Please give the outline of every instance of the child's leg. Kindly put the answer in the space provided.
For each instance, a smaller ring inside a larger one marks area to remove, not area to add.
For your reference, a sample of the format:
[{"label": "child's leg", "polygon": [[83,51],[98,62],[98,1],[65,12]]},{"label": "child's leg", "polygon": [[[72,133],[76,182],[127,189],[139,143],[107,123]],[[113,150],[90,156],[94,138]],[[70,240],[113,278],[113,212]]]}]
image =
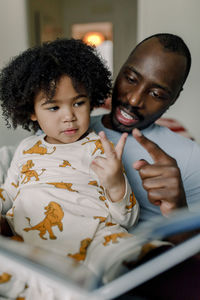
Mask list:
[{"label": "child's leg", "polygon": [[131,262],[131,264],[137,263],[140,259],[146,255],[151,251],[162,246],[166,245],[170,245],[172,244],[167,242],[161,241],[152,241],[144,244],[137,236],[130,234],[126,232],[118,232],[109,234],[99,235],[93,240],[88,249],[86,258],[85,263],[104,283],[106,283],[114,279],[128,271],[127,264]]},{"label": "child's leg", "polygon": [[[109,272],[110,274],[111,268],[112,270],[115,265],[115,269],[122,265],[123,262],[130,253],[133,258],[137,259],[140,249],[137,245],[137,239],[132,235],[125,231],[117,232],[110,232],[106,231],[103,235],[102,232],[95,237],[90,245],[87,250],[87,254],[85,262],[88,268],[89,268],[100,278],[104,277],[105,274]],[[111,281],[117,274],[114,273],[117,271],[113,270],[112,275],[108,275]]]},{"label": "child's leg", "polygon": [[37,276],[28,271],[22,270],[19,268],[15,270],[11,262],[10,266],[4,267],[0,266],[0,297],[7,299],[17,299],[36,300],[40,299],[41,300],[55,300],[55,290],[47,285],[44,280],[40,280],[40,277]]}]

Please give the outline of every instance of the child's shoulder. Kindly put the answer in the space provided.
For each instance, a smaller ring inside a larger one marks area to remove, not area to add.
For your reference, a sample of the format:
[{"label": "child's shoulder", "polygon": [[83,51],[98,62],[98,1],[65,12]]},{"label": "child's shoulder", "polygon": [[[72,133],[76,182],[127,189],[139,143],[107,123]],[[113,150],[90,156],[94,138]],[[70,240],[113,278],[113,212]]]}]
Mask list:
[{"label": "child's shoulder", "polygon": [[26,145],[30,145],[37,142],[42,139],[43,139],[43,135],[38,136],[36,135],[32,135],[28,137],[27,137],[20,142],[18,146],[19,148],[20,146],[20,148],[25,146]]},{"label": "child's shoulder", "polygon": [[15,153],[19,155],[25,152],[23,151],[26,150],[29,148],[30,148],[39,143],[41,144],[43,139],[43,136],[45,135],[36,136],[38,135],[32,135],[28,137],[27,137],[20,142],[17,148]]}]

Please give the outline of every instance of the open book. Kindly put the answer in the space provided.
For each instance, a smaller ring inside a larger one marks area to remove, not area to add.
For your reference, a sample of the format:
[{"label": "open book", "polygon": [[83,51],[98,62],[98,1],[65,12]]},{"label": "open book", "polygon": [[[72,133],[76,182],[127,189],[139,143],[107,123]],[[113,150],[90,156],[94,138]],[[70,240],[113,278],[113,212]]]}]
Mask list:
[{"label": "open book", "polygon": [[[40,248],[34,247],[17,242],[4,237],[0,236],[0,257],[1,265],[6,265],[8,261],[13,263],[13,268],[17,269],[21,271],[25,269],[34,274],[39,278],[44,279],[49,282],[52,286],[58,287],[63,293],[63,299],[93,299],[113,299],[132,289],[190,257],[200,252],[200,207],[197,208],[195,213],[189,213],[187,210],[183,209],[175,213],[168,218],[160,217],[151,220],[138,226],[134,232],[138,237],[138,243],[143,246],[154,240],[164,240],[170,236],[177,234],[189,232],[197,230],[197,233],[179,244],[145,262],[137,264],[131,271],[126,264],[122,266],[117,278],[110,282],[103,285],[101,279],[94,274],[83,265],[71,259],[58,256]],[[107,256],[105,259],[109,259]]]}]

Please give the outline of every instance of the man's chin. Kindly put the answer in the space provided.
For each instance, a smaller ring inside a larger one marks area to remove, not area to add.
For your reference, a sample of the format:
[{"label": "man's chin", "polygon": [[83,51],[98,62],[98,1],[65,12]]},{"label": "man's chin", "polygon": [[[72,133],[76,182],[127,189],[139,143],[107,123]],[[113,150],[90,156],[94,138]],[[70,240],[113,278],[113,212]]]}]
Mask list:
[{"label": "man's chin", "polygon": [[130,126],[125,125],[119,122],[113,118],[112,119],[111,121],[113,129],[114,130],[124,133],[123,132],[131,133],[134,128],[138,128],[136,126],[137,124]]},{"label": "man's chin", "polygon": [[125,125],[119,122],[113,118],[111,119],[113,130],[114,130],[118,131],[124,133],[122,132],[132,133],[132,131],[135,127],[136,128],[140,130],[146,129],[148,127],[153,123],[154,123],[154,121],[150,122],[147,122],[149,123],[143,121],[135,123],[134,125],[130,126]]}]

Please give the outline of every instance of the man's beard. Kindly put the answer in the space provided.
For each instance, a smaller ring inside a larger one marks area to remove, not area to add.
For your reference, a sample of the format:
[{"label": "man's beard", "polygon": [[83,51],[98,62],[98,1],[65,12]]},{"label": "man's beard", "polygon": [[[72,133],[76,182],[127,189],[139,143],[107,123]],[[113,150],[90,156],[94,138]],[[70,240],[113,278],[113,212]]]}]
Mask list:
[{"label": "man's beard", "polygon": [[[131,133],[134,128],[137,128],[141,130],[147,128],[163,115],[163,113],[167,110],[166,108],[149,117],[144,117],[138,112],[137,108],[130,106],[129,104],[125,104],[119,101],[116,101],[112,108],[110,116],[113,129],[120,132],[124,132]],[[123,107],[126,108],[127,111],[134,114],[137,117],[138,121],[134,124],[130,126],[125,125],[119,122],[115,116],[116,116],[116,111],[117,107],[119,107],[123,109]]]}]

